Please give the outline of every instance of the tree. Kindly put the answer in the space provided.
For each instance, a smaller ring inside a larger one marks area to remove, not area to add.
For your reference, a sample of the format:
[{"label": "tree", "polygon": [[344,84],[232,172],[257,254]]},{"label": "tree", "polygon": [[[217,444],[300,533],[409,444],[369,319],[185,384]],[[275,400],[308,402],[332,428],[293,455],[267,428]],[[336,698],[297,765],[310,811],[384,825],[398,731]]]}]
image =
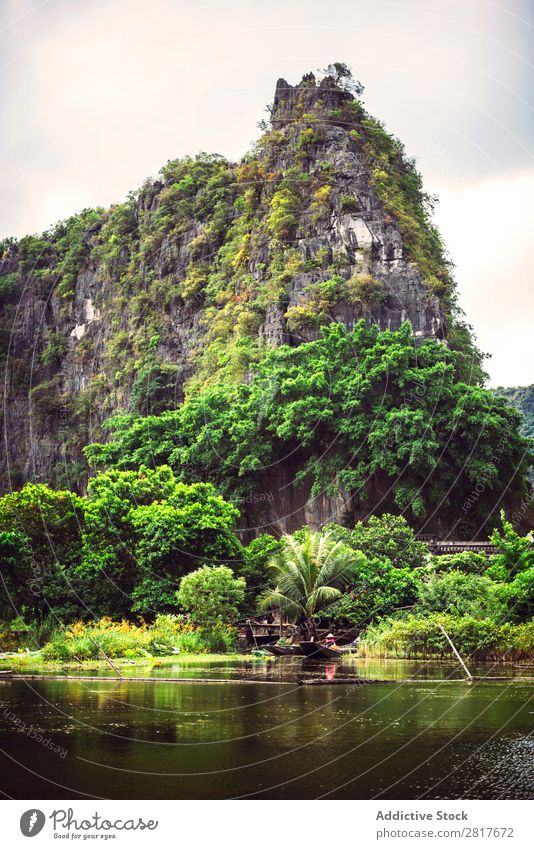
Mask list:
[{"label": "tree", "polygon": [[420,582],[418,593],[418,612],[425,614],[437,612],[449,613],[456,617],[471,615],[481,618],[489,618],[500,623],[504,620],[506,613],[506,606],[499,594],[499,585],[484,575],[468,574],[456,570],[441,574],[432,573],[427,579]]},{"label": "tree", "polygon": [[104,446],[93,445],[86,451],[93,463],[115,464],[120,468],[136,467],[142,462],[168,463],[183,481],[208,480],[225,496],[239,497],[254,489],[270,490],[269,468],[284,464],[289,451],[296,469],[295,484],[310,487],[312,496],[320,493],[349,495],[355,513],[401,513],[418,526],[431,527],[437,515],[442,524],[455,524],[459,533],[480,534],[485,527],[494,527],[496,506],[504,496],[507,507],[521,503],[526,496],[531,443],[518,433],[519,415],[491,391],[462,383],[458,378],[456,354],[434,340],[415,347],[411,325],[407,323],[397,331],[380,331],[360,320],[351,332],[337,322],[321,329],[321,338],[294,347],[282,346],[270,351],[253,367],[250,381],[243,385],[223,381],[206,386],[178,409],[142,419],[120,418],[111,423],[112,441]]},{"label": "tree", "polygon": [[154,470],[142,467],[134,471],[124,472],[112,471],[99,474],[89,481],[86,511],[86,528],[83,538],[83,558],[78,570],[80,582],[84,587],[84,595],[90,608],[104,614],[127,615],[131,608],[131,595],[141,576],[137,563],[135,550],[137,538],[132,521],[132,513],[144,506],[157,502],[164,503],[173,490],[175,483],[174,475],[167,466]]},{"label": "tree", "polygon": [[534,535],[532,531],[521,537],[515,530],[511,522],[506,520],[504,510],[500,515],[502,531],[496,528],[491,536],[491,541],[493,545],[497,546],[498,552],[491,560],[490,573],[493,577],[497,577],[504,581],[513,579],[518,573],[534,569]]},{"label": "tree", "polygon": [[417,589],[420,578],[418,572],[406,566],[395,567],[388,558],[372,557],[361,561],[348,589],[330,611],[332,619],[336,624],[366,626],[398,609],[414,606],[417,596]]},{"label": "tree", "polygon": [[81,540],[84,527],[84,500],[69,491],[56,491],[42,484],[27,484],[22,490],[8,494],[0,499],[0,565],[1,573],[0,600],[5,616],[25,615],[42,619],[52,611],[61,618],[74,614],[80,605],[80,589],[76,582],[76,568],[81,558]]},{"label": "tree", "polygon": [[[8,530],[0,532],[0,579],[1,583],[0,596],[1,601],[0,616],[1,620],[10,620],[20,614],[29,594],[28,575],[28,565],[31,561],[31,543],[27,535],[20,531]],[[30,596],[30,601],[35,601]]]},{"label": "tree", "polygon": [[262,534],[250,542],[243,550],[243,561],[238,568],[239,575],[245,578],[247,586],[245,601],[250,610],[254,609],[257,597],[270,587],[271,577],[269,563],[274,555],[283,549],[283,542],[268,534]]},{"label": "tree", "polygon": [[478,553],[474,551],[461,551],[453,554],[445,555],[433,555],[431,559],[431,567],[436,572],[448,572],[452,570],[456,570],[467,573],[478,574],[483,574],[488,567],[488,560],[485,554]]},{"label": "tree", "polygon": [[511,523],[507,521],[502,510],[501,515],[501,522],[502,530],[495,529],[491,537],[491,542],[498,547],[498,553],[490,558],[490,564],[485,574],[495,580],[502,581],[503,585],[499,596],[508,604],[508,619],[511,621],[526,622],[534,615],[534,535],[532,531],[523,536],[518,534]]},{"label": "tree", "polygon": [[351,68],[347,64],[340,62],[335,62],[330,64],[325,69],[321,69],[320,73],[334,78],[336,85],[353,94],[359,96],[363,93],[364,87],[360,82],[354,79]]},{"label": "tree", "polygon": [[183,577],[180,582],[180,587],[176,594],[178,604],[187,612],[192,623],[203,628],[210,628],[235,622],[239,615],[239,609],[244,600],[246,583],[244,578],[235,578],[232,569],[222,565],[215,567],[204,566]]},{"label": "tree", "polygon": [[362,552],[369,558],[388,559],[394,568],[405,568],[414,569],[424,566],[429,557],[429,550],[426,544],[416,539],[414,531],[403,516],[397,516],[385,513],[379,516],[371,516],[366,523],[359,521],[350,535],[349,539],[351,547]]},{"label": "tree", "polygon": [[128,614],[132,609],[145,615],[175,608],[175,588],[179,578],[202,563],[225,560],[232,562],[241,559],[243,549],[232,530],[239,515],[237,509],[220,497],[211,484],[197,483],[189,485],[179,482],[168,465],[154,469],[142,466],[136,471],[112,471],[98,475],[89,483],[89,499],[86,510],[87,529],[84,535],[84,551],[80,574],[86,583],[88,595],[99,608],[114,614]]},{"label": "tree", "polygon": [[283,615],[292,618],[305,627],[308,635],[316,636],[315,616],[338,599],[341,595],[341,590],[349,585],[353,572],[363,560],[363,556],[335,538],[331,532],[323,533],[311,531],[307,527],[299,533],[299,539],[288,535],[283,538],[283,549],[272,558],[270,565],[273,571],[276,582],[275,588],[264,592],[259,600],[260,610],[280,609]]}]

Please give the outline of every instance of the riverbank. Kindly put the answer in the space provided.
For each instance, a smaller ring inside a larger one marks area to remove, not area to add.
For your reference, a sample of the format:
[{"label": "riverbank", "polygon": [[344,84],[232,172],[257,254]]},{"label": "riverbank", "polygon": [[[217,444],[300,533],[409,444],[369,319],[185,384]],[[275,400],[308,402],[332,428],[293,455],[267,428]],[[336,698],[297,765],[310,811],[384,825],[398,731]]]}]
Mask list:
[{"label": "riverbank", "polygon": [[[120,670],[137,669],[151,669],[180,664],[180,666],[196,666],[200,664],[205,664],[227,662],[240,662],[252,659],[251,655],[242,653],[222,654],[197,653],[197,654],[171,655],[153,658],[113,658],[112,664]],[[64,661],[46,660],[39,657],[25,654],[21,654],[0,658],[0,672],[12,669],[16,672],[36,672],[51,673],[63,670],[71,672],[78,670],[112,670],[112,665],[104,659],[100,660]]]},{"label": "riverbank", "polygon": [[241,648],[238,630],[233,625],[216,622],[209,626],[195,626],[187,622],[180,616],[160,614],[150,624],[141,619],[135,622],[104,617],[97,621],[79,621],[67,624],[44,622],[26,623],[18,619],[11,623],[0,623],[0,645],[12,658],[20,655],[37,657],[41,660],[58,663],[113,660],[121,658],[131,661],[149,661],[175,655],[220,654],[230,655],[240,653]]},{"label": "riverbank", "polygon": [[[209,670],[217,668],[221,672],[244,665],[249,669],[270,668],[270,673],[284,676],[289,670],[293,672],[305,663],[311,675],[316,675],[318,670],[328,671],[329,678],[355,673],[370,679],[376,679],[378,670],[388,666],[402,672],[399,678],[409,680],[415,675],[426,675],[428,669],[441,670],[442,679],[458,680],[466,678],[460,666],[452,656],[437,658],[385,658],[363,654],[344,655],[337,659],[311,661],[303,656],[296,656],[284,658],[268,655],[257,656],[251,653],[196,653],[192,654],[176,654],[151,658],[113,658],[112,663],[104,659],[77,661],[47,660],[35,655],[21,654],[0,657],[0,680],[9,680],[8,671],[21,675],[56,676],[82,680],[93,672],[100,677],[117,677],[117,671],[124,677],[170,678],[183,677],[182,670],[202,670],[203,677],[209,677]],[[499,679],[515,677],[534,677],[534,663],[506,661],[481,662],[468,657],[467,661],[471,672],[477,677]]]}]

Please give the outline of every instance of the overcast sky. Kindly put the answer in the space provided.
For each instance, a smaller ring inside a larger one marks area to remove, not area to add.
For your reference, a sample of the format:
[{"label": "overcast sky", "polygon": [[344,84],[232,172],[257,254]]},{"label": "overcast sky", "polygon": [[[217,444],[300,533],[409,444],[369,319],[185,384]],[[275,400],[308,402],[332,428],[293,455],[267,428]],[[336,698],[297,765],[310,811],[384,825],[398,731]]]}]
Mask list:
[{"label": "overcast sky", "polygon": [[167,0],[0,0],[1,76],[0,115],[0,236],[42,231],[56,221],[86,207],[117,202],[170,159],[203,150],[238,159],[259,133],[256,127],[273,95],[276,79],[281,76],[295,84],[305,72],[338,60],[347,62],[365,86],[365,106],[405,142],[409,154],[416,156],[427,190],[441,197],[435,216],[456,266],[460,303],[475,328],[480,346],[493,355],[488,364],[492,385],[521,385],[534,382],[532,324],[531,245],[534,236],[533,85],[534,59],[534,5],[528,0],[365,0],[218,0],[209,3]]}]

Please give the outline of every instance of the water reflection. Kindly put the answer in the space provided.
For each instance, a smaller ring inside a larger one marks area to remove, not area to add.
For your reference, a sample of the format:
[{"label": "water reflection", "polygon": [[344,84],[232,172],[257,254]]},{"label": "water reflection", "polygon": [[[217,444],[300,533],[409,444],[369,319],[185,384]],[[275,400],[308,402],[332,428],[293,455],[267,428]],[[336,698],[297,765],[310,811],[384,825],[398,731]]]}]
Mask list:
[{"label": "water reflection", "polygon": [[[102,679],[98,681],[0,681],[0,698],[7,709],[0,713],[0,742],[4,752],[3,791],[17,798],[53,798],[86,794],[114,798],[221,798],[252,795],[259,798],[312,798],[329,793],[339,798],[391,798],[496,797],[525,798],[534,781],[531,732],[534,688],[520,682],[477,682],[467,686],[454,666],[408,661],[387,662],[347,659],[317,662],[293,657],[274,662],[231,662],[192,667],[176,663],[162,674],[189,677],[227,677],[232,683],[193,684]],[[297,683],[308,676],[327,678],[358,676],[391,680],[381,685],[304,687]],[[68,751],[62,760],[13,725],[12,715],[35,727]],[[418,683],[402,683],[406,677],[419,677]]]},{"label": "water reflection", "polygon": [[[245,661],[232,659],[211,661],[208,656],[198,659],[195,663],[176,661],[167,665],[126,666],[121,668],[121,674],[125,679],[143,677],[193,679],[247,679],[259,681],[285,681],[296,682],[308,678],[324,678],[331,681],[337,678],[357,678],[392,681],[409,679],[426,680],[443,679],[464,680],[465,676],[458,664],[452,661],[438,662],[434,660],[392,660],[361,658],[344,654],[338,659],[312,659],[304,657],[252,657]],[[471,665],[471,671],[479,676],[522,677],[529,674],[529,670],[517,665],[479,663]],[[58,669],[58,674],[114,678],[115,674],[108,668],[93,669],[85,667],[76,672]]]}]

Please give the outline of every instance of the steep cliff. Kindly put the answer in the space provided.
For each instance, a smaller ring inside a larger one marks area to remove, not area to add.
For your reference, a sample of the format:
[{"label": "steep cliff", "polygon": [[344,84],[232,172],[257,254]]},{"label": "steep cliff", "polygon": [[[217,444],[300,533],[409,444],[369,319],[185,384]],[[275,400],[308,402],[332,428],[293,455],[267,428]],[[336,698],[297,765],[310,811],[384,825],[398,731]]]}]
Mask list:
[{"label": "steep cliff", "polygon": [[6,241],[0,246],[1,351],[3,374],[0,386],[3,427],[2,487],[5,491],[31,479],[82,489],[87,475],[82,446],[105,438],[101,423],[116,410],[144,414],[170,410],[222,373],[228,381],[248,380],[250,367],[270,346],[316,339],[321,325],[340,320],[350,329],[359,318],[393,331],[409,319],[416,343],[429,338],[449,341],[477,359],[464,328],[454,320],[454,290],[441,242],[430,218],[431,201],[424,195],[419,175],[403,149],[365,109],[339,76],[326,75],[319,83],[310,73],[295,87],[278,80],[269,126],[253,150],[237,164],[209,155],[171,162],[123,203],[108,209],[86,210],[41,235]]}]

